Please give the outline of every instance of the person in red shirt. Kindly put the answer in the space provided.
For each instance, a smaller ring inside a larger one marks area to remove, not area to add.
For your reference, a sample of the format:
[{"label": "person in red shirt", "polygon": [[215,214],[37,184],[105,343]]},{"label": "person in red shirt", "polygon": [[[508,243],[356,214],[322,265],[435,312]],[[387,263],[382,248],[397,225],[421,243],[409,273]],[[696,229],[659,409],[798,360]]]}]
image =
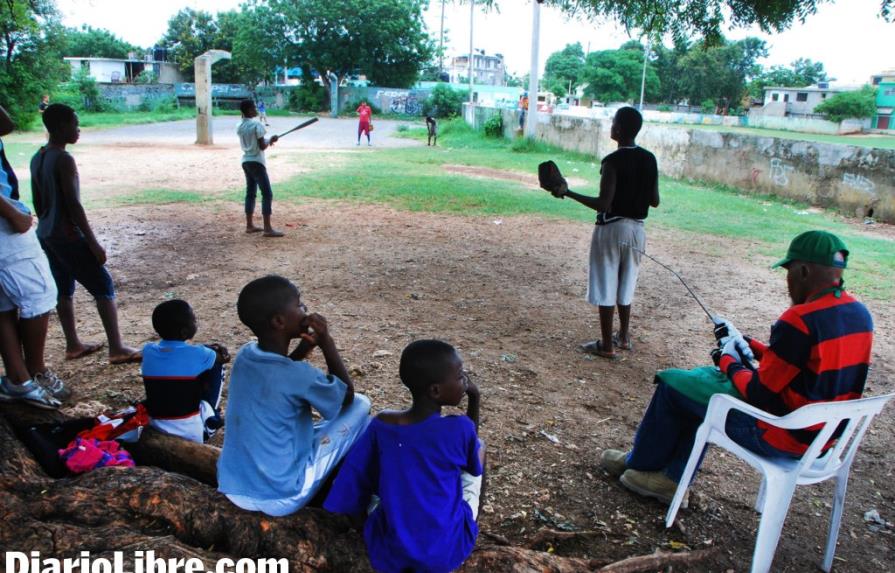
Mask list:
[{"label": "person in red shirt", "polygon": [[357,145],[360,146],[361,136],[362,134],[366,134],[368,146],[371,146],[370,133],[372,126],[371,120],[372,116],[372,110],[365,100],[363,100],[356,111],[358,115],[359,119],[357,138]]},{"label": "person in red shirt", "polygon": [[[793,240],[784,259],[774,266],[787,269],[786,283],[793,305],[783,313],[772,327],[767,345],[743,336],[725,320],[727,335],[720,338],[719,370],[732,384],[736,397],[775,416],[784,416],[808,404],[856,399],[862,396],[870,362],[873,333],[872,318],[866,307],[844,290],[843,274],[850,253],[841,239],[827,231],[806,231]],[[631,491],[669,503],[674,494],[692,449],[696,431],[706,415],[706,404],[698,402],[662,379],[661,372],[652,400],[638,428],[631,451],[604,450],[600,464]],[[740,445],[764,457],[799,459],[817,436],[819,427],[787,430],[771,426],[741,412],[732,412],[726,422],[726,434]],[[760,363],[756,370],[748,358],[751,353]]]}]

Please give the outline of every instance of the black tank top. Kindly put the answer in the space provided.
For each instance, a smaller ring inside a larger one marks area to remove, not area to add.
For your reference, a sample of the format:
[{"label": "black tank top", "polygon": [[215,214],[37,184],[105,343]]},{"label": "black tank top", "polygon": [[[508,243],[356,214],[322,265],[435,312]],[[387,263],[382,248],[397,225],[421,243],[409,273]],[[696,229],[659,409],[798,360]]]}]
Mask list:
[{"label": "black tank top", "polygon": [[631,148],[621,148],[603,158],[602,165],[609,164],[614,168],[616,175],[616,188],[610,211],[603,216],[608,220],[613,217],[623,217],[635,219],[644,219],[648,216],[648,212],[658,176],[657,164],[654,154],[644,149],[636,146]]}]

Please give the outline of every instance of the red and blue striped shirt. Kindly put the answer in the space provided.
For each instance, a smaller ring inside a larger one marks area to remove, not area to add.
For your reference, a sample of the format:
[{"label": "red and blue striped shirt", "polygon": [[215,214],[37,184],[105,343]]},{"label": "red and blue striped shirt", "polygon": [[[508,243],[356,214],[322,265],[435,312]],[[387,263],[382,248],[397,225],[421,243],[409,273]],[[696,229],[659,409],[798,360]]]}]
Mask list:
[{"label": "red and blue striped shirt", "polygon": [[[721,359],[720,367],[748,403],[774,415],[782,416],[811,403],[856,399],[862,396],[870,362],[873,325],[871,316],[865,306],[843,290],[832,289],[805,303],[789,307],[772,327],[769,346],[751,339],[750,344],[760,364],[758,370],[753,370],[726,355]],[[783,430],[758,421],[758,427],[764,430],[763,439],[770,445],[780,450],[799,455],[805,452],[819,429]]]}]

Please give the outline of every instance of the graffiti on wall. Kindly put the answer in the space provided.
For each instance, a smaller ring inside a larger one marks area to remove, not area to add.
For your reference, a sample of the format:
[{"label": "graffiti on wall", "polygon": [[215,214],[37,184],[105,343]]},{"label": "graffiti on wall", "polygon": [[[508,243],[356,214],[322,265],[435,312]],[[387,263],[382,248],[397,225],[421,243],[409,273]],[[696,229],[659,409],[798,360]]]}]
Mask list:
[{"label": "graffiti on wall", "polygon": [[373,99],[380,108],[397,114],[418,115],[422,114],[422,98],[417,93],[406,90],[377,90]]},{"label": "graffiti on wall", "polygon": [[789,184],[788,174],[794,170],[793,166],[777,158],[770,159],[770,177],[773,183],[778,186],[784,187]]},{"label": "graffiti on wall", "polygon": [[875,184],[870,180],[864,176],[851,173],[845,173],[842,180],[843,184],[853,189],[869,194],[873,194],[875,189]]}]

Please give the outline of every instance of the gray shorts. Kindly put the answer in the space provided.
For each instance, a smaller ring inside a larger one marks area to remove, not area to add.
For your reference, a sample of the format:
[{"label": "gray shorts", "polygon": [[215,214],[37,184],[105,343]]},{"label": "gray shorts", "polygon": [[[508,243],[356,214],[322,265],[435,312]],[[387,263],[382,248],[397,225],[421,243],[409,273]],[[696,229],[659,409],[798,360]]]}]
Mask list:
[{"label": "gray shorts", "polygon": [[57,289],[50,270],[46,256],[42,256],[15,261],[4,266],[0,271],[0,312],[7,312],[18,308],[20,318],[27,319],[33,318],[44,314],[55,308],[57,303]]},{"label": "gray shorts", "polygon": [[632,219],[622,219],[607,224],[596,225],[593,232],[590,252],[587,300],[590,304],[598,306],[628,306],[632,302],[641,260],[640,252],[645,250],[644,222]]}]

